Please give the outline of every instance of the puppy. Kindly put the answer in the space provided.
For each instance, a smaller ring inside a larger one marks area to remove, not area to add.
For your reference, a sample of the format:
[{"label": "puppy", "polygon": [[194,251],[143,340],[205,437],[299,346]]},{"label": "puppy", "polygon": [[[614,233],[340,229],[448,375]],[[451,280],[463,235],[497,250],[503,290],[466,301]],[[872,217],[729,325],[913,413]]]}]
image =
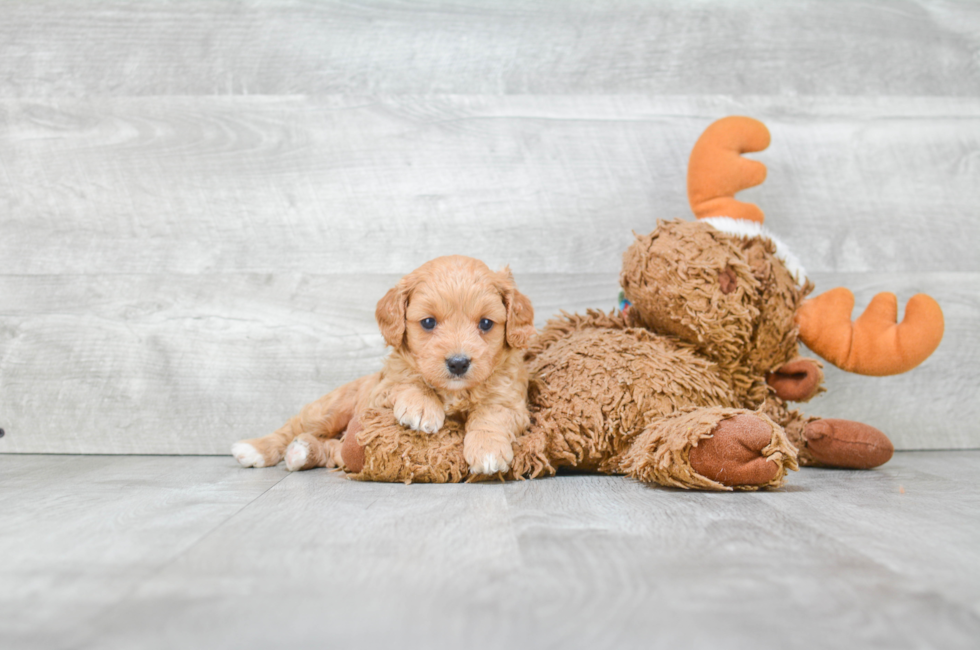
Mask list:
[{"label": "puppy", "polygon": [[293,471],[322,466],[343,466],[340,437],[355,416],[369,408],[390,408],[401,425],[432,434],[441,428],[447,416],[465,419],[464,456],[474,474],[493,474],[508,470],[513,459],[512,442],[530,423],[526,403],[528,376],[522,352],[534,334],[533,309],[529,299],[516,289],[510,269],[494,273],[481,261],[459,255],[433,259],[400,280],[378,303],[375,316],[385,340],[393,349],[380,372],[361,378],[339,388],[307,406],[281,428],[265,437],[241,441],[232,446],[232,455],[245,467],[274,466],[285,456],[287,470]]}]

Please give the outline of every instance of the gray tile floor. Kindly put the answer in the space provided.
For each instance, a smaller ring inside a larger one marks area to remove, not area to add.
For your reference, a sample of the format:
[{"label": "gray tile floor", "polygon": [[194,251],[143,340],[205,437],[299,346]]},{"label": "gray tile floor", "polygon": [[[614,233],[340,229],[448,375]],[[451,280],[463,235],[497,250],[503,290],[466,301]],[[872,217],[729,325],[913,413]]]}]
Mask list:
[{"label": "gray tile floor", "polygon": [[0,455],[0,648],[20,648],[514,647],[774,647],[978,648],[980,637],[980,452],[900,452],[888,465],[871,472],[803,470],[781,491],[734,494],[693,493],[647,487],[619,477],[573,476],[510,484],[412,486],[356,483],[324,469],[290,475],[281,468],[243,470],[227,457]]}]

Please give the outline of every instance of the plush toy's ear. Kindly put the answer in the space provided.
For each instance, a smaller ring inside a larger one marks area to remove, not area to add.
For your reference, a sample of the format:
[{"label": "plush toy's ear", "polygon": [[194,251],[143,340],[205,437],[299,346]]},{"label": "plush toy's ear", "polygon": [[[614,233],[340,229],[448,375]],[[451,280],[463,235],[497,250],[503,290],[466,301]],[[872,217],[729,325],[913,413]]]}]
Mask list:
[{"label": "plush toy's ear", "polygon": [[500,288],[504,304],[507,312],[506,326],[506,341],[509,346],[518,349],[527,347],[531,339],[535,335],[533,306],[528,298],[517,290],[510,268],[506,267],[498,273],[500,280]]},{"label": "plush toy's ear", "polygon": [[405,317],[408,300],[407,284],[403,278],[394,288],[390,289],[378,303],[376,310],[376,319],[380,330],[387,344],[396,348],[402,346],[405,330]]}]

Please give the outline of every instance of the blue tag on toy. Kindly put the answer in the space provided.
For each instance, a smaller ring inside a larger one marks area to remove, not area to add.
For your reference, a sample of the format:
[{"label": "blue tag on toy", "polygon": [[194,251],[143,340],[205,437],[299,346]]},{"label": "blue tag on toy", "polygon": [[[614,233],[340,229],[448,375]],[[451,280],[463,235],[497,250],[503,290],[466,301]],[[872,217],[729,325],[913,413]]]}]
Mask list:
[{"label": "blue tag on toy", "polygon": [[624,293],[621,289],[618,296],[618,307],[620,311],[624,314],[627,312],[631,305],[630,301],[626,298]]}]

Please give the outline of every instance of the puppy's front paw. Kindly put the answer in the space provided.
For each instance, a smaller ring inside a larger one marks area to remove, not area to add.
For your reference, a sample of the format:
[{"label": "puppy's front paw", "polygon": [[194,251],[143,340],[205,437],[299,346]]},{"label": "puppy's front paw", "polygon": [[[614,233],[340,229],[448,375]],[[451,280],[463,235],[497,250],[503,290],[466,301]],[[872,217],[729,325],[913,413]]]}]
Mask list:
[{"label": "puppy's front paw", "polygon": [[496,433],[476,430],[467,432],[464,441],[464,458],[469,466],[471,474],[486,474],[490,475],[508,471],[513,460],[513,451],[511,443],[507,438]]},{"label": "puppy's front paw", "polygon": [[436,433],[443,426],[445,419],[445,412],[443,406],[434,399],[419,394],[401,396],[395,400],[393,411],[396,418],[401,425],[415,430],[430,433]]}]

